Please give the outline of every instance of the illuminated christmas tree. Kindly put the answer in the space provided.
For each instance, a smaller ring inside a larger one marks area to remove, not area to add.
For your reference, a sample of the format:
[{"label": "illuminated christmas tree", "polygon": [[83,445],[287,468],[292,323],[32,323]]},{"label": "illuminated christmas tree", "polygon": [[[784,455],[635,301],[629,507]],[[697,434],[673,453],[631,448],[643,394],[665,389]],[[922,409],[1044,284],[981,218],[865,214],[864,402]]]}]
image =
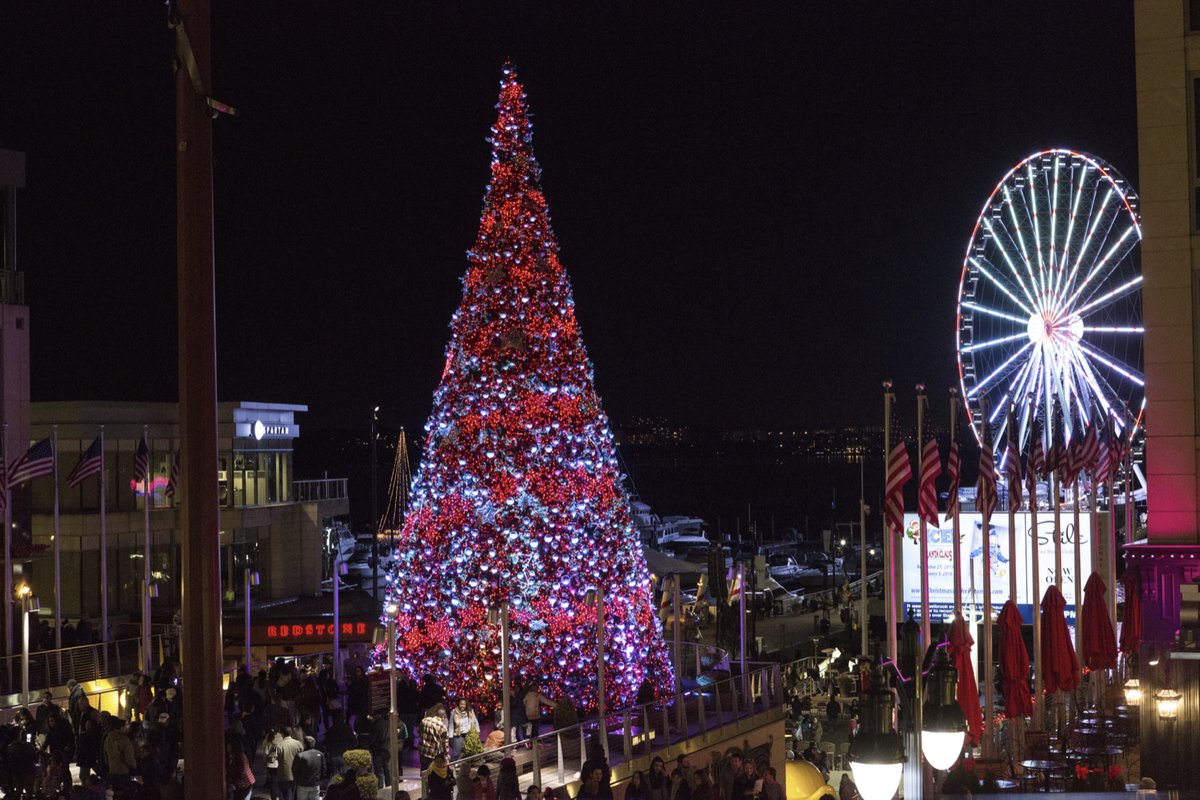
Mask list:
[{"label": "illuminated christmas tree", "polygon": [[568,695],[583,709],[596,707],[597,610],[586,598],[589,587],[604,588],[606,704],[611,709],[631,704],[643,679],[649,679],[660,695],[671,690],[673,674],[651,599],[651,581],[621,483],[613,438],[599,399],[575,315],[572,294],[541,189],[525,95],[513,68],[503,69],[497,122],[491,131],[492,161],[477,240],[469,255],[461,305],[452,318],[444,369],[425,431],[424,457],[414,483],[412,504],[399,538],[397,566],[389,577],[388,602],[397,605],[398,665],[416,677],[433,673],[450,693],[489,703],[500,695],[500,630],[488,611],[509,600],[512,674],[534,682],[552,696]]}]

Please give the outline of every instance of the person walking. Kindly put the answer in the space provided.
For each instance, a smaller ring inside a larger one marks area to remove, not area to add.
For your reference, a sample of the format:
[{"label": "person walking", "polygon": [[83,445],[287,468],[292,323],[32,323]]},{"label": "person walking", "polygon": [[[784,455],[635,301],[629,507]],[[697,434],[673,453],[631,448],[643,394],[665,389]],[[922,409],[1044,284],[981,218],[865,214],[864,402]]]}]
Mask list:
[{"label": "person walking", "polygon": [[110,724],[110,729],[103,741],[103,747],[109,783],[115,792],[128,791],[131,786],[131,774],[137,764],[133,745],[127,733],[128,722],[118,717],[112,717]]},{"label": "person walking", "polygon": [[283,732],[286,734],[279,743],[279,766],[277,775],[280,797],[284,800],[296,800],[296,786],[294,774],[294,764],[297,756],[304,750],[304,745],[296,738],[297,732],[293,729],[287,729]]},{"label": "person walking", "polygon": [[428,709],[425,718],[421,721],[420,732],[419,754],[422,773],[427,771],[435,758],[439,755],[446,755],[448,751],[448,744],[449,732],[446,711],[440,702]]},{"label": "person walking", "polygon": [[296,800],[318,800],[320,783],[325,769],[325,758],[322,752],[317,749],[315,737],[305,736],[305,749],[296,756],[291,767],[296,786]]}]

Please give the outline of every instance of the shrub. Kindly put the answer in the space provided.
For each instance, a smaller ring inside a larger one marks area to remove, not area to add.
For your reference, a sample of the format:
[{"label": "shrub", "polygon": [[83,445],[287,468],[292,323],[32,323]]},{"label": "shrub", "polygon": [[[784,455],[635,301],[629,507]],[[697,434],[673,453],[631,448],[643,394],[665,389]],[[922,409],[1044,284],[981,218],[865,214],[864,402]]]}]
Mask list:
[{"label": "shrub", "polygon": [[345,751],[344,758],[347,767],[359,770],[370,770],[372,762],[370,752],[364,749],[354,749]]},{"label": "shrub", "polygon": [[556,704],[554,710],[554,724],[555,728],[560,730],[574,726],[579,722],[577,710],[572,700],[568,696],[563,696]]},{"label": "shrub", "polygon": [[464,758],[468,758],[479,755],[483,752],[483,745],[478,730],[472,730],[465,734],[461,756]]},{"label": "shrub", "polygon": [[369,773],[358,777],[356,783],[362,800],[376,800],[379,790],[378,778],[373,773]]}]

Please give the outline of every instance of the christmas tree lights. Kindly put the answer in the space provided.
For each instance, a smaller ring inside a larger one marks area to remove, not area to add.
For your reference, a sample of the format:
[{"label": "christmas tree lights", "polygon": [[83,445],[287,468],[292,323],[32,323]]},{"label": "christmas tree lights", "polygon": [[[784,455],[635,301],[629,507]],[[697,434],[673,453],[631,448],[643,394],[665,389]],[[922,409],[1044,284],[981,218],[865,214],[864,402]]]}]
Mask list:
[{"label": "christmas tree lights", "polygon": [[582,709],[596,708],[597,624],[595,606],[584,601],[589,587],[604,587],[606,704],[609,709],[630,705],[645,678],[660,696],[669,692],[674,678],[651,598],[651,580],[622,487],[612,434],[594,387],[593,374],[575,317],[573,299],[542,192],[524,91],[511,65],[504,66],[497,121],[491,130],[492,162],[477,239],[469,253],[461,305],[453,316],[444,369],[425,431],[424,456],[413,487],[413,503],[399,537],[396,566],[389,575],[387,603],[397,604],[398,665],[416,678],[432,673],[451,694],[489,705],[501,695],[500,626],[489,622],[488,609],[509,602],[511,671],[554,697],[566,694]]}]

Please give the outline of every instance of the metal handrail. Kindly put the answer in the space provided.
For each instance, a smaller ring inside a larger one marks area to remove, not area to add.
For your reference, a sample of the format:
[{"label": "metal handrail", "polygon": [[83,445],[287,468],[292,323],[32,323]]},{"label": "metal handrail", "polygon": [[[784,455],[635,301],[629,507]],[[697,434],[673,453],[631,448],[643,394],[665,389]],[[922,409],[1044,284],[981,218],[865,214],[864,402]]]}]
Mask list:
[{"label": "metal handrail", "polygon": [[348,497],[348,478],[325,478],[327,479],[297,480],[292,482],[293,496],[297,502],[311,502],[344,499]]},{"label": "metal handrail", "polygon": [[[574,725],[458,760],[454,765],[476,765],[482,761],[495,761],[509,756],[517,762],[519,776],[529,773],[537,784],[545,785],[542,749],[548,749],[553,779],[562,784],[573,781],[588,757],[587,744],[589,737],[598,737],[616,779],[620,781],[637,760],[650,758],[651,754],[686,739],[700,740],[705,747],[713,737],[726,738],[738,732],[729,730],[765,712],[783,709],[784,695],[780,665],[774,664],[677,694],[665,701],[634,706],[606,713],[604,719],[591,718]],[[533,747],[526,753],[526,741],[532,741]],[[612,741],[620,737],[619,751]]]},{"label": "metal handrail", "polygon": [[[126,638],[105,643],[101,642],[58,649],[31,651],[29,655],[31,692],[64,685],[71,677],[80,682],[99,680],[129,673],[140,667],[140,653],[142,642],[141,638]],[[6,687],[9,692],[19,691],[22,679],[22,655],[14,654],[0,658],[0,686]],[[165,650],[174,637],[168,634],[157,634],[151,637],[152,663],[158,663],[158,653]]]}]

